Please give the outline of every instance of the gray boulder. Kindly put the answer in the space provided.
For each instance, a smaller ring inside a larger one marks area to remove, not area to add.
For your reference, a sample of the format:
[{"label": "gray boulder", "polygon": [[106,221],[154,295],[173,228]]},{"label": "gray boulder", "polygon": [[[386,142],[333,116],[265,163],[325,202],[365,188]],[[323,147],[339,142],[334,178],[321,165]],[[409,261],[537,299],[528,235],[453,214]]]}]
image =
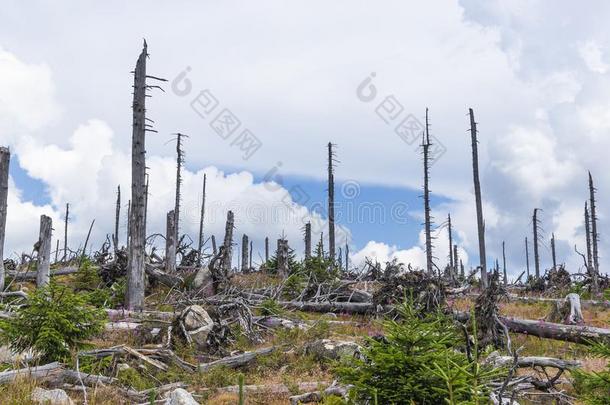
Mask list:
[{"label": "gray boulder", "polygon": [[164,405],[200,405],[192,396],[189,392],[181,388],[178,388],[170,393],[165,402]]},{"label": "gray boulder", "polygon": [[37,387],[32,391],[31,398],[33,402],[45,405],[74,405],[74,403],[67,394],[64,390],[58,389],[48,390],[38,387]]},{"label": "gray boulder", "polygon": [[184,327],[184,331],[187,335],[187,340],[195,344],[199,348],[204,348],[206,345],[207,338],[209,334],[213,329],[214,323],[212,319],[204,308],[198,305],[193,305],[184,309],[180,315],[179,320]]}]

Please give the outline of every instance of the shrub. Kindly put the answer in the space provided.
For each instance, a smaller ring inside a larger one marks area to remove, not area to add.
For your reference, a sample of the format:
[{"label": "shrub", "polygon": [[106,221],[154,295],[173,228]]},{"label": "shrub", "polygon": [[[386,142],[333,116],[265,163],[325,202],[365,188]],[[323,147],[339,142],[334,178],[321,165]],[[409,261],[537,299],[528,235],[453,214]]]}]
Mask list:
[{"label": "shrub", "polygon": [[28,305],[20,308],[17,312],[15,317],[9,320],[3,320],[0,324],[2,331],[1,338],[13,349],[17,351],[32,349],[40,352],[44,361],[65,361],[70,358],[70,350],[82,348],[86,346],[83,341],[102,331],[106,314],[101,310],[87,305],[85,298],[72,292],[69,288],[52,282],[46,287],[37,289],[29,298]]},{"label": "shrub", "polygon": [[355,385],[352,393],[356,403],[372,403],[375,396],[380,404],[395,404],[486,403],[489,392],[483,385],[497,372],[483,370],[478,366],[477,359],[469,360],[466,354],[455,351],[460,345],[461,336],[449,318],[439,313],[419,317],[410,305],[404,305],[399,310],[402,321],[389,321],[385,323],[385,336],[381,338],[369,339],[363,350],[363,358],[351,360],[338,366],[336,372],[343,383]]}]

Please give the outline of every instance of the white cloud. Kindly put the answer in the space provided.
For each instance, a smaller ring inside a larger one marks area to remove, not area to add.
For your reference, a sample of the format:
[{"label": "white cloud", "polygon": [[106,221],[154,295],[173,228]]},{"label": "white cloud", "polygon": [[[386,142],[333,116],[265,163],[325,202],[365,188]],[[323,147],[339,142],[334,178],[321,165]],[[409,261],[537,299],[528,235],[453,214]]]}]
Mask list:
[{"label": "white cloud", "polygon": [[608,71],[609,65],[603,60],[604,56],[601,48],[599,44],[592,40],[591,40],[584,43],[579,46],[579,50],[580,54],[588,68],[592,71],[598,73],[603,74]]}]

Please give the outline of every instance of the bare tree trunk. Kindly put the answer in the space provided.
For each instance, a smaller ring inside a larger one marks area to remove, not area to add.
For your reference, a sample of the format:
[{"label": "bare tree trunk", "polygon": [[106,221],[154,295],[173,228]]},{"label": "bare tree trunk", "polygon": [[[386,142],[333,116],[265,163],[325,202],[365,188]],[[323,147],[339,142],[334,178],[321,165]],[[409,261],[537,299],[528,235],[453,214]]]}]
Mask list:
[{"label": "bare tree trunk", "polygon": [[335,227],[334,204],[334,188],[333,157],[332,144],[330,141],[328,144],[328,204],[329,236],[329,255],[331,262],[334,266],[335,258]]},{"label": "bare tree trunk", "polygon": [[88,231],[84,244],[82,254],[82,258],[86,257],[86,251],[91,234],[95,221],[95,219],[93,219],[93,220]]},{"label": "bare tree trunk", "polygon": [[459,264],[458,255],[458,248],[456,243],[454,246],[453,244],[453,255],[454,273],[457,278],[458,272],[458,262]]},{"label": "bare tree trunk", "polygon": [[587,270],[590,275],[592,274],[592,256],[591,232],[590,229],[590,217],[588,208],[588,204],[589,203],[585,202],[584,214],[585,226],[586,239],[587,259]]},{"label": "bare tree trunk", "polygon": [[526,261],[526,265],[527,279],[529,279],[530,275],[529,255],[529,253],[528,239],[526,236],[525,238],[525,245]]},{"label": "bare tree trunk", "polygon": [[538,235],[538,219],[537,214],[539,209],[535,207],[533,217],[532,223],[533,221],[534,249],[535,271],[535,275],[536,279],[540,278],[540,263],[539,258]]},{"label": "bare tree trunk", "polygon": [[58,256],[60,240],[58,238],[56,241],[56,247],[55,254],[54,263],[57,263],[58,261]]},{"label": "bare tree trunk", "polygon": [[285,238],[280,238],[277,242],[277,250],[276,254],[277,264],[277,272],[280,277],[285,278],[288,276],[289,269],[288,268],[288,242]]},{"label": "bare tree trunk", "polygon": [[177,155],[176,160],[176,173],[175,196],[175,206],[174,210],[175,220],[175,238],[177,242],[179,239],[179,229],[180,211],[181,189],[182,179],[181,174],[181,170],[184,159],[183,156],[182,143],[182,139],[185,135],[177,132],[176,151]]},{"label": "bare tree trunk", "polygon": [[228,211],[226,224],[225,231],[224,243],[223,244],[224,248],[223,267],[225,274],[228,274],[232,269],[232,246],[234,223],[234,215],[232,211]]},{"label": "bare tree trunk", "polygon": [[424,203],[425,225],[425,237],[426,255],[427,271],[428,275],[433,275],[433,257],[432,246],[431,225],[430,202],[429,179],[429,149],[430,145],[429,134],[428,109],[426,107],[425,120],[425,132],[422,141],[424,168]]},{"label": "bare tree trunk", "polygon": [[147,218],[148,206],[149,186],[149,176],[150,175],[146,174],[146,180],[144,196],[144,220],[143,222],[144,232],[145,237],[147,233]]},{"label": "bare tree trunk", "polygon": [[129,252],[130,245],[131,229],[131,200],[128,201],[127,219],[127,223],[126,242],[126,246]]},{"label": "bare tree trunk", "polygon": [[146,203],[146,177],[145,146],[146,120],[146,71],[147,45],[144,40],[143,49],[137,60],[134,76],[133,99],[132,163],[131,204],[129,226],[128,284],[126,294],[126,305],[128,310],[142,310],[144,305],[145,277]]},{"label": "bare tree trunk", "polygon": [[45,286],[49,283],[50,275],[50,254],[51,248],[52,226],[52,219],[45,215],[41,215],[40,220],[40,229],[38,245],[37,272],[37,287],[40,288]]},{"label": "bare tree trunk", "polygon": [[451,217],[449,213],[448,215],[448,226],[449,248],[449,263],[450,269],[453,275],[456,275],[457,273],[456,269],[457,263],[454,263],[453,253],[453,249],[452,230]]},{"label": "bare tree trunk", "polygon": [[211,238],[212,246],[212,250],[214,255],[217,255],[217,249],[216,240],[214,235],[212,235]]},{"label": "bare tree trunk", "polygon": [[265,262],[266,264],[269,260],[269,239],[267,236],[265,239]]},{"label": "bare tree trunk", "polygon": [[167,212],[166,227],[166,236],[165,259],[165,269],[166,273],[171,274],[175,273],[176,269],[176,250],[177,246],[176,231],[176,218],[174,210]]},{"label": "bare tree trunk", "polygon": [[311,223],[309,222],[305,224],[305,259],[309,259],[311,256]]},{"label": "bare tree trunk", "polygon": [[69,205],[67,202],[66,205],[65,217],[64,230],[64,252],[63,256],[62,261],[65,262],[68,260],[67,246],[68,232],[69,210]]},{"label": "bare tree trunk", "polygon": [[113,236],[113,242],[115,254],[117,254],[119,241],[118,242],[119,234],[120,217],[121,201],[121,197],[120,184],[117,188],[117,197],[115,211],[115,228]]},{"label": "bare tree trunk", "polygon": [[253,251],[253,242],[251,239],[250,243],[249,256],[249,269],[253,269],[252,263]]},{"label": "bare tree trunk", "polygon": [[5,237],[7,212],[8,184],[10,157],[10,150],[6,147],[0,147],[0,291],[4,290],[5,275],[4,262],[3,264],[4,258],[3,254]]},{"label": "bare tree trunk", "polygon": [[349,246],[346,242],[345,249],[345,269],[347,273],[349,270]]},{"label": "bare tree trunk", "polygon": [[242,239],[242,245],[241,272],[243,273],[247,273],[249,269],[248,268],[248,261],[249,255],[248,251],[249,243],[248,236],[245,234],[243,234]]},{"label": "bare tree trunk", "polygon": [[199,228],[198,251],[198,258],[197,263],[200,268],[202,261],[203,248],[204,240],[203,227],[205,210],[206,188],[206,174],[204,173],[203,183],[202,196],[202,201],[200,219]]},{"label": "bare tree trunk", "polygon": [[593,268],[595,273],[595,277],[599,277],[599,263],[598,246],[599,236],[597,230],[597,225],[596,204],[595,195],[596,189],[594,185],[591,173],[589,171],[589,180],[590,202],[591,240],[592,244],[593,262]]},{"label": "bare tree trunk", "polygon": [[555,238],[554,233],[552,233],[551,242],[552,263],[553,267],[552,267],[554,271],[557,267],[556,256],[556,251]]},{"label": "bare tree trunk", "polygon": [[505,247],[505,243],[503,240],[502,245],[503,265],[503,281],[505,288],[508,284],[507,274],[506,263]]},{"label": "bare tree trunk", "polygon": [[479,242],[479,250],[481,274],[481,283],[484,289],[488,286],[487,273],[485,237],[485,226],[483,216],[480,182],[479,175],[478,156],[477,124],[475,121],[473,109],[469,109],[470,121],[470,127],[472,148],[473,170],[473,174],[477,215],[478,238]]}]

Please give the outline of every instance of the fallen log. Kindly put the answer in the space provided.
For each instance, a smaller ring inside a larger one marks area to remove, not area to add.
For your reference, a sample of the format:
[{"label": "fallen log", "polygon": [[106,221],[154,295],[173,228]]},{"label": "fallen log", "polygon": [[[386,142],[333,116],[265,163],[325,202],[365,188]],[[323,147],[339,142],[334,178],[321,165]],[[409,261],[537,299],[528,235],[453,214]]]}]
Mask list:
[{"label": "fallen log", "polygon": [[177,275],[173,274],[169,274],[159,269],[155,266],[151,264],[147,263],[145,266],[145,271],[148,276],[155,281],[156,281],[169,287],[176,287],[180,286],[184,284],[184,279]]},{"label": "fallen log", "polygon": [[[6,273],[8,277],[16,281],[36,280],[38,273],[37,271],[28,271],[24,272],[14,271],[10,271]],[[56,276],[67,275],[76,273],[79,269],[76,267],[67,267],[65,268],[58,269],[50,272],[50,276]]]},{"label": "fallen log", "polygon": [[40,366],[23,368],[14,370],[8,370],[0,373],[0,384],[5,384],[13,382],[16,378],[26,377],[34,379],[39,379],[58,378],[62,374],[64,370],[61,364],[57,362],[52,363]]},{"label": "fallen log", "polygon": [[584,344],[591,342],[601,342],[605,341],[610,342],[610,329],[606,329],[588,326],[574,325],[567,325],[534,320],[530,320],[504,317],[499,317],[510,332],[526,334],[538,337]]},{"label": "fallen log", "polygon": [[218,360],[207,363],[203,363],[198,365],[198,369],[201,371],[207,371],[214,367],[219,366],[224,366],[230,368],[235,368],[240,367],[246,365],[255,359],[259,356],[266,355],[272,353],[277,347],[269,347],[256,350],[233,356],[226,357]]},{"label": "fallen log", "polygon": [[[294,388],[286,386],[285,384],[269,384],[265,385],[243,385],[243,393],[254,395],[258,394],[275,395],[286,395],[294,392]],[[329,385],[331,383],[325,382],[302,382],[297,384],[296,388],[301,392],[306,391],[310,391],[320,389]],[[224,393],[238,393],[240,388],[237,384],[233,386],[222,387],[214,390],[214,391]]]},{"label": "fallen log", "polygon": [[[508,297],[509,301],[512,301],[526,303],[564,303],[565,299],[550,298],[542,297],[526,297],[510,294]],[[589,308],[594,307],[606,309],[610,309],[610,301],[584,300],[580,300],[580,303],[583,308]],[[477,296],[476,294],[471,296]]]},{"label": "fallen log", "polygon": [[[518,357],[517,362],[517,367],[520,368],[543,367],[548,367],[560,369],[571,369],[580,367],[581,363],[576,360],[565,360],[548,357],[539,357]],[[510,356],[502,356],[495,354],[496,355],[491,354],[485,361],[485,363],[498,367],[512,366],[514,363],[514,357]]]},{"label": "fallen log", "polygon": [[336,396],[345,397],[352,386],[341,386],[333,385],[322,391],[316,391],[298,395],[292,396],[289,399],[291,405],[295,405],[307,403],[320,402],[327,396]]}]

